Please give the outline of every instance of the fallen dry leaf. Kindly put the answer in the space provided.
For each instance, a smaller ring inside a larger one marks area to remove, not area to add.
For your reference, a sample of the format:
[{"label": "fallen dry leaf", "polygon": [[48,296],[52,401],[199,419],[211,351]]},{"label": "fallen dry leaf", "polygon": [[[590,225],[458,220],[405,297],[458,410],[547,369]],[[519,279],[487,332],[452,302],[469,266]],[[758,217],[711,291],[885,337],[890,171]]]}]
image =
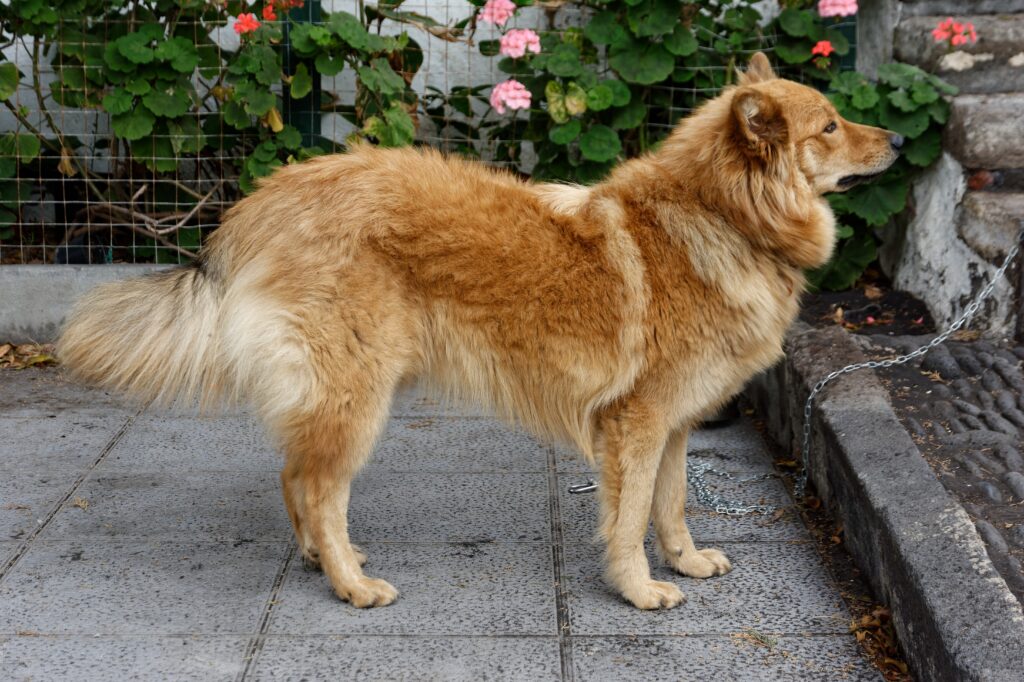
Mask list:
[{"label": "fallen dry leaf", "polygon": [[77,497],[73,500],[72,505],[79,508],[83,510],[87,510],[90,504],[88,500],[81,497]]},{"label": "fallen dry leaf", "polygon": [[876,300],[882,297],[883,293],[881,289],[873,285],[866,285],[864,288],[864,293],[866,298],[870,300]]}]

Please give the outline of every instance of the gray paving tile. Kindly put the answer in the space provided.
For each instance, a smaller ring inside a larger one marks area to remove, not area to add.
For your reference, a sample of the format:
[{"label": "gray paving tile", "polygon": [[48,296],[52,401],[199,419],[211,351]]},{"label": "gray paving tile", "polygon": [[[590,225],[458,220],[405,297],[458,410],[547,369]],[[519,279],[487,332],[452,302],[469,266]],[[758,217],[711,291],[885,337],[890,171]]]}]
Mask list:
[{"label": "gray paving tile", "polygon": [[780,637],[771,649],[736,634],[732,636],[573,638],[573,661],[577,680],[615,680],[619,682],[648,682],[652,680],[715,680],[719,682],[791,681],[854,682],[881,681],[881,676],[860,655],[853,638],[848,636]]},{"label": "gray paving tile", "polygon": [[0,540],[16,540],[25,538],[56,506],[72,487],[81,473],[73,470],[63,471],[55,471],[28,469],[16,469],[12,470],[0,470]]},{"label": "gray paving tile", "polygon": [[32,630],[41,634],[116,635],[165,634],[246,634],[254,631],[286,551],[284,543],[194,543],[91,539],[84,541],[36,542],[0,585],[0,635]]},{"label": "gray paving tile", "polygon": [[302,638],[269,636],[250,676],[251,680],[339,680],[341,670],[345,679],[388,682],[406,680],[425,681],[430,680],[475,682],[489,680],[541,681],[561,679],[557,638],[381,637],[318,637]]},{"label": "gray paving tile", "polygon": [[497,420],[482,418],[448,418],[425,417],[421,418],[395,418],[391,420],[376,449],[369,465],[370,469],[400,471],[475,472],[546,472],[548,466],[546,449],[530,436],[514,429]]},{"label": "gray paving tile", "polygon": [[550,537],[547,476],[543,474],[466,474],[367,472],[357,478],[353,488],[349,518],[351,535],[355,541],[421,542],[444,541],[547,541]]},{"label": "gray paving tile", "polygon": [[692,579],[677,574],[657,560],[649,541],[648,550],[654,579],[675,582],[688,598],[688,602],[670,610],[647,612],[633,608],[602,581],[602,548],[595,545],[572,544],[565,547],[566,572],[573,635],[609,635],[627,633],[642,635],[729,634],[752,627],[767,633],[790,634],[816,633],[847,634],[849,618],[836,589],[829,581],[815,549],[808,544],[763,542],[753,543],[721,543],[716,546],[730,556],[734,569],[727,575],[705,580]]},{"label": "gray paving tile", "polygon": [[[785,512],[781,517],[758,515],[732,516],[717,514],[699,503],[691,491],[688,499],[687,524],[698,545],[716,541],[770,541],[802,539],[806,537],[806,528],[793,514]],[[597,494],[568,494],[568,486],[578,480],[576,476],[563,474],[559,478],[560,513],[562,521],[563,537],[566,542],[591,542],[596,536],[599,514],[599,503]],[[716,485],[715,490],[730,498],[751,504],[770,504],[781,508],[791,502],[782,484],[774,479],[751,482],[728,481],[723,479],[714,480],[708,479]]]},{"label": "gray paving tile", "polygon": [[0,541],[0,566],[3,566],[17,551],[21,544],[20,542],[14,541]]},{"label": "gray paving tile", "polygon": [[126,469],[134,470],[211,471],[280,471],[283,459],[269,441],[260,425],[251,415],[235,414],[216,417],[202,417],[177,413],[147,413],[140,416],[104,460],[100,467],[105,470]]},{"label": "gray paving tile", "polygon": [[362,544],[369,557],[366,574],[385,579],[401,592],[396,602],[384,608],[358,610],[334,598],[323,574],[305,569],[300,562],[293,562],[277,600],[270,626],[270,634],[457,635],[552,635],[557,633],[551,549],[548,545],[527,543],[509,544],[474,543],[456,544]]},{"label": "gray paving tile", "polygon": [[292,537],[292,530],[281,498],[279,474],[268,472],[200,472],[184,473],[162,472],[94,472],[81,484],[74,497],[88,504],[83,508],[68,501],[40,536],[46,539],[70,539],[100,536],[121,536],[154,539],[177,539],[193,541],[254,539],[286,541]]},{"label": "gray paving tile", "polygon": [[16,417],[0,417],[0,473],[14,469],[46,470],[50,471],[67,470],[79,472],[92,464],[126,421],[128,417],[104,416],[88,413],[68,412]]},{"label": "gray paving tile", "polygon": [[0,678],[13,681],[81,682],[85,680],[137,680],[141,681],[184,680],[233,680],[241,671],[248,640],[244,637],[134,637],[130,638],[90,637],[24,636],[0,637]]},{"label": "gray paving tile", "polygon": [[126,417],[137,412],[139,408],[120,396],[97,389],[82,386],[69,380],[64,371],[58,368],[28,368],[20,371],[10,370],[0,370],[0,414],[7,416],[27,416],[51,414],[67,411],[111,416]]}]

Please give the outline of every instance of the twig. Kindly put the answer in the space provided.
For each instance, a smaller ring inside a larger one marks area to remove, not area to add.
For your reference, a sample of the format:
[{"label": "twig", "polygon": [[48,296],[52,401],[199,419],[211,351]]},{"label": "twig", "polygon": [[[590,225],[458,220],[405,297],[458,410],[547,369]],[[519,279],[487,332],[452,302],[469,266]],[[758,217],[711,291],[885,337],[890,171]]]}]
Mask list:
[{"label": "twig", "polygon": [[[154,228],[154,232],[161,235],[170,233],[176,231],[182,227],[198,213],[204,205],[220,188],[223,184],[223,180],[215,185],[206,195],[195,204],[191,210],[182,217],[175,225],[165,228]],[[156,221],[157,225],[178,216],[169,216]]]}]

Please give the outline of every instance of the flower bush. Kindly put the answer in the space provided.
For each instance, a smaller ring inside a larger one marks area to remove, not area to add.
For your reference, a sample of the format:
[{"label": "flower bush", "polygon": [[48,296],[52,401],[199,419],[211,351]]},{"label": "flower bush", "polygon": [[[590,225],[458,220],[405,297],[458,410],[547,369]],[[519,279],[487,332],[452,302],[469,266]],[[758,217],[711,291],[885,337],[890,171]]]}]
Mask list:
[{"label": "flower bush", "polygon": [[[752,0],[577,0],[588,12],[582,26],[557,30],[514,27],[513,18],[530,0],[472,0],[465,19],[446,26],[394,4],[365,5],[359,16],[338,11],[310,23],[301,0],[241,1],[178,0],[157,5],[127,0],[116,9],[97,0],[14,0],[0,7],[0,28],[11,40],[31,40],[36,61],[53,52],[59,65],[51,103],[45,102],[39,73],[22,74],[14,63],[0,61],[0,96],[22,124],[21,131],[0,137],[0,240],[5,238],[3,225],[16,222],[31,186],[17,179],[19,166],[46,157],[60,175],[86,177],[91,201],[113,212],[135,201],[132,168],[140,166],[173,183],[182,161],[195,164],[199,178],[238,177],[242,193],[278,166],[321,153],[326,146],[289,124],[289,103],[313,98],[316,78],[350,71],[358,87],[350,100],[309,102],[309,106],[341,114],[355,125],[353,136],[388,147],[413,144],[420,124],[431,120],[455,152],[475,155],[489,144],[496,160],[543,179],[591,182],[601,179],[618,160],[650,150],[681,116],[731,83],[754,49],[768,49],[784,74],[823,88],[847,118],[892,129],[908,138],[903,159],[879,180],[830,199],[839,219],[841,242],[835,260],[813,276],[813,281],[830,289],[848,287],[875,257],[875,232],[895,220],[906,204],[910,179],[940,154],[940,131],[949,111],[943,96],[954,92],[944,82],[907,65],[884,66],[876,83],[839,67],[851,47],[838,19],[857,13],[855,0],[783,0],[782,12],[767,25]],[[476,41],[481,53],[493,57],[504,76],[498,83],[461,84],[446,92],[431,88],[419,95],[410,86],[423,61],[422,49],[403,31],[388,36],[380,30],[385,19],[419,28],[438,40],[467,41],[481,25],[500,32],[498,39]],[[109,115],[115,141],[112,150],[122,161],[101,175],[84,160],[89,150],[61,131],[48,106],[98,110]],[[9,99],[23,78],[29,80],[52,133],[44,133]],[[973,26],[948,18],[937,26],[931,38],[954,47],[977,39]],[[193,254],[203,235],[184,220],[173,244],[185,256]],[[234,31],[241,38],[238,49],[225,52],[210,36],[218,27]],[[151,243],[170,245],[157,222],[140,227]],[[158,197],[139,211],[161,209]],[[201,217],[203,197],[196,195],[194,207]],[[217,189],[230,201],[233,185]],[[544,5],[551,17],[561,5]]]}]

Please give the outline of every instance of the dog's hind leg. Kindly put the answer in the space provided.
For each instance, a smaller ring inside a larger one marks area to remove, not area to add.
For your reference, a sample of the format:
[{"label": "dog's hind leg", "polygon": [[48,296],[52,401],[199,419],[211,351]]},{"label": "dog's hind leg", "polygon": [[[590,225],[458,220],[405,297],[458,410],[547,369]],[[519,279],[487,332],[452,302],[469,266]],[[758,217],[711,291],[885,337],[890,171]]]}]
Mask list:
[{"label": "dog's hind leg", "polygon": [[696,578],[705,578],[726,573],[732,568],[727,556],[717,549],[697,550],[685,521],[685,506],[687,494],[687,477],[686,473],[688,429],[679,429],[670,436],[662,457],[656,481],[653,514],[658,548],[663,559],[679,573]]},{"label": "dog's hind leg", "polygon": [[601,426],[603,438],[602,476],[599,490],[601,499],[601,533],[606,541],[606,578],[629,602],[642,609],[673,608],[685,599],[676,584],[652,580],[644,546],[644,539],[650,522],[654,487],[667,433],[656,410],[646,410],[641,406],[627,406],[605,417]]}]

